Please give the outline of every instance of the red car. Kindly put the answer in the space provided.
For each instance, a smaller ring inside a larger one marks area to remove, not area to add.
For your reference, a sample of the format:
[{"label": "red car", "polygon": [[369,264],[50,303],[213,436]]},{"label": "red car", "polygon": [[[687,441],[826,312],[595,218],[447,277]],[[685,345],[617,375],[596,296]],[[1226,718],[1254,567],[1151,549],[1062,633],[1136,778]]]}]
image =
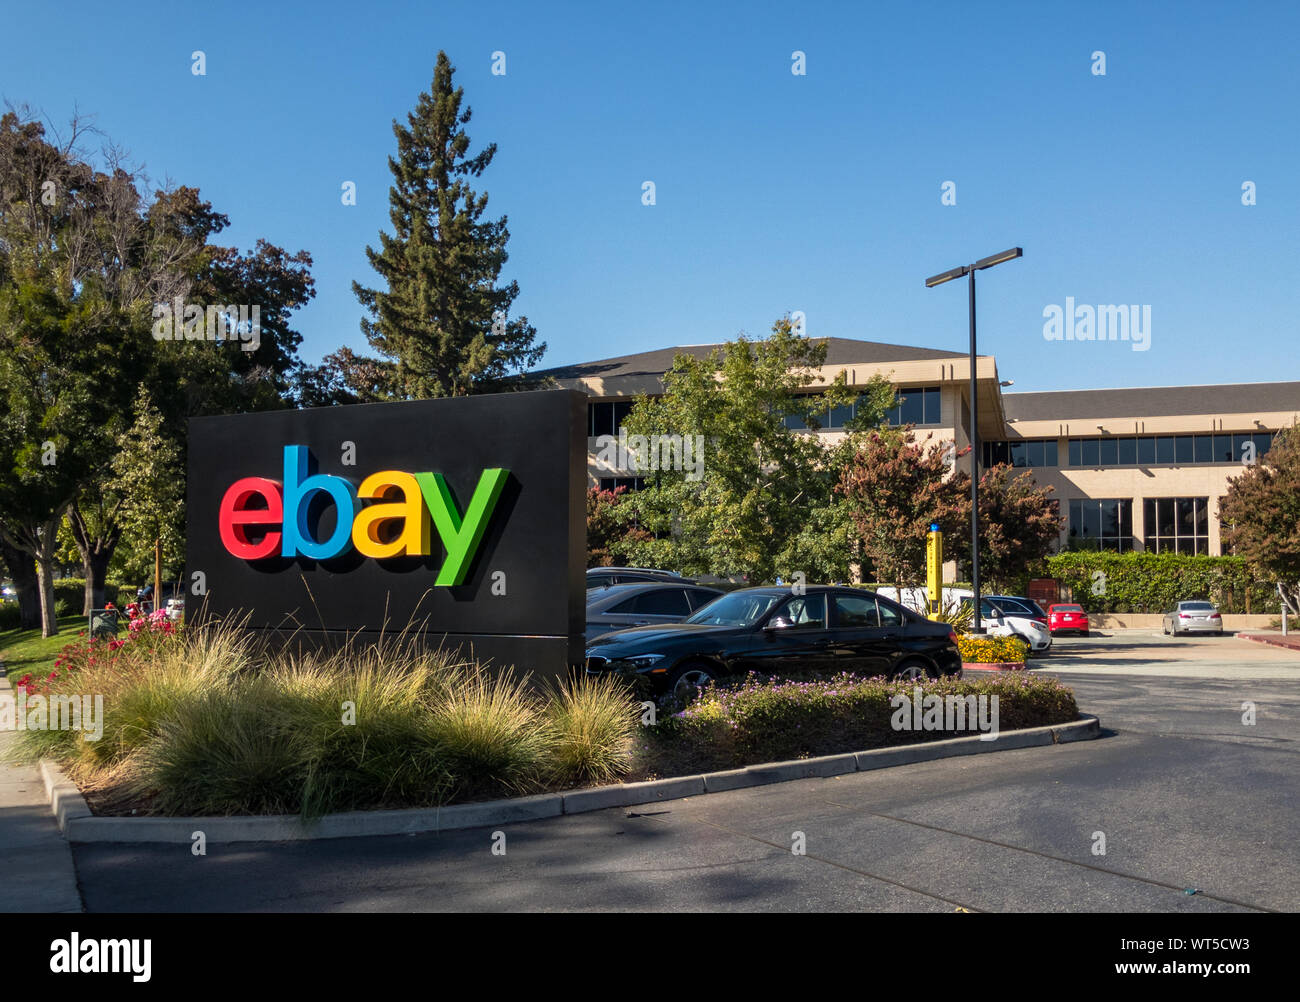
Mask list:
[{"label": "red car", "polygon": [[1053,604],[1048,607],[1049,629],[1051,634],[1055,635],[1059,633],[1074,632],[1084,636],[1089,636],[1089,620],[1086,612],[1078,604]]}]

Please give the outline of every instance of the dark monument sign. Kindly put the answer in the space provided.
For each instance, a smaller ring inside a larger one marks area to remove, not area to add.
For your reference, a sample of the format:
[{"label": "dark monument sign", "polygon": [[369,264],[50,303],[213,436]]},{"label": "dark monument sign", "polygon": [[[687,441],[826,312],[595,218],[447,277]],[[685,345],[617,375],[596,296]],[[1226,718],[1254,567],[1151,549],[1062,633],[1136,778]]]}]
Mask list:
[{"label": "dark monument sign", "polygon": [[186,570],[191,618],[241,618],[270,639],[333,642],[352,635],[362,642],[406,629],[480,659],[551,675],[581,663],[585,612],[586,396],[558,390],[190,419],[189,431]]}]

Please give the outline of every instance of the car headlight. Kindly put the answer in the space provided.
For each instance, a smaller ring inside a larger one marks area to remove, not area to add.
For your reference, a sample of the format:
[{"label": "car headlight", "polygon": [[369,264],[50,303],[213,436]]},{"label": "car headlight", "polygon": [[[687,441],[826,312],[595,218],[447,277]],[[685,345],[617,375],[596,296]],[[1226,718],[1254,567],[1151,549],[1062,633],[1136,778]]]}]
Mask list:
[{"label": "car headlight", "polygon": [[661,654],[647,654],[632,656],[621,659],[624,663],[634,666],[639,669],[650,667],[662,660],[665,656]]}]

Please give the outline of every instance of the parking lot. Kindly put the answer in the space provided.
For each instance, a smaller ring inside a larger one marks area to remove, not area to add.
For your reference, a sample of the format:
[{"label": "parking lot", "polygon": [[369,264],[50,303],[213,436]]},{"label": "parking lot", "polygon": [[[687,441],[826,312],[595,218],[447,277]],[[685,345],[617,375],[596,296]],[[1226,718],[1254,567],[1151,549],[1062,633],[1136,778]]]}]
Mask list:
[{"label": "parking lot", "polygon": [[1300,652],[1239,639],[1232,635],[1169,637],[1156,630],[1095,631],[1088,637],[1057,636],[1048,655],[1030,660],[1032,670],[1086,674],[1128,674],[1136,672],[1150,677],[1227,678],[1241,679],[1254,678],[1300,679]]},{"label": "parking lot", "polygon": [[[507,854],[493,856],[490,830],[286,844],[210,845],[207,857],[193,858],[185,846],[73,846],[87,910],[361,910],[634,910],[1155,911],[1190,912],[1300,909],[1300,873],[1293,864],[1300,820],[1295,778],[1300,761],[1300,661],[1292,653],[1229,637],[1171,641],[1153,632],[1064,640],[1033,670],[1052,672],[1074,687],[1082,710],[1100,715],[1105,734],[1099,741],[1008,751],[505,826]],[[806,856],[790,852],[797,831],[806,838]],[[1254,704],[1255,724],[1243,723],[1242,703]],[[1098,831],[1106,838],[1106,855],[1094,854]]]}]

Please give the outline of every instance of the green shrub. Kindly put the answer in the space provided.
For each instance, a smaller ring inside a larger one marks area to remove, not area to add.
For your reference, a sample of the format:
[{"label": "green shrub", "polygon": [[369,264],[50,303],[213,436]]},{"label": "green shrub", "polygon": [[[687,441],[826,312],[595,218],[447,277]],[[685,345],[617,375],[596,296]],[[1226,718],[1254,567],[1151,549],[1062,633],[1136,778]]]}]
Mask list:
[{"label": "green shrub", "polygon": [[[85,595],[85,580],[78,578],[64,578],[53,581],[56,616],[62,617],[83,615]],[[118,585],[105,583],[105,601],[118,605],[119,589]]]},{"label": "green shrub", "polygon": [[21,627],[21,618],[19,602],[14,601],[6,601],[0,600],[0,633],[17,630]]},{"label": "green shrub", "polygon": [[511,673],[493,674],[477,667],[467,672],[433,708],[432,723],[434,738],[454,780],[456,797],[463,799],[519,793],[539,783],[555,743],[554,733],[546,726],[538,698],[526,687],[526,679],[516,679]]},{"label": "green shrub", "polygon": [[1169,611],[1178,601],[1204,599],[1215,602],[1223,613],[1243,613],[1266,614],[1281,611],[1273,584],[1255,580],[1240,557],[1140,552],[1123,553],[1074,551],[1053,555],[1047,559],[1050,575],[1072,590],[1073,600],[1092,613],[1161,613]]},{"label": "green shrub", "polygon": [[628,685],[612,676],[604,676],[595,681],[575,680],[557,688],[547,705],[546,716],[556,735],[550,771],[557,782],[566,785],[582,782],[603,783],[612,781],[629,769],[632,737],[638,726],[640,707],[630,699]]},{"label": "green shrub", "polygon": [[639,749],[640,764],[649,772],[657,774],[680,770],[682,762],[691,762],[695,771],[734,768],[759,763],[847,752],[954,736],[941,732],[896,730],[891,723],[895,710],[890,697],[911,696],[918,687],[924,696],[999,695],[999,730],[1064,723],[1077,719],[1078,711],[1072,692],[1054,678],[1016,673],[985,680],[940,679],[911,682],[841,676],[829,681],[800,683],[753,679],[737,689],[708,691],[684,710],[650,728]]}]

